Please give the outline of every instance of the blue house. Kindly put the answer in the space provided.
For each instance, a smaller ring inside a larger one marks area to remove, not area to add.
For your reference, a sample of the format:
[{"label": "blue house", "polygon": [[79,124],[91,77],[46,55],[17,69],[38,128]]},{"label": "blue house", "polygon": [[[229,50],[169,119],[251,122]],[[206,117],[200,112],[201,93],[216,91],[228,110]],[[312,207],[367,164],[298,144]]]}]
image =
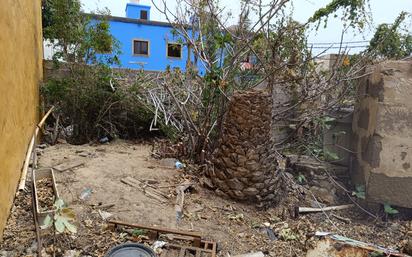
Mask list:
[{"label": "blue house", "polygon": [[[141,69],[148,71],[164,71],[168,68],[173,69],[178,68],[185,72],[188,62],[195,63],[195,57],[193,51],[183,43],[184,39],[172,32],[176,31],[170,23],[157,21],[152,21],[150,11],[152,7],[135,3],[128,3],[126,7],[126,17],[115,17],[113,16],[103,17],[109,20],[111,34],[120,42],[121,54],[119,57],[121,63],[120,68]],[[200,74],[203,74],[204,68],[199,60],[197,67]],[[94,18],[100,18],[95,15]],[[188,56],[190,56],[190,60],[188,60]],[[112,67],[118,67],[117,65]]]}]

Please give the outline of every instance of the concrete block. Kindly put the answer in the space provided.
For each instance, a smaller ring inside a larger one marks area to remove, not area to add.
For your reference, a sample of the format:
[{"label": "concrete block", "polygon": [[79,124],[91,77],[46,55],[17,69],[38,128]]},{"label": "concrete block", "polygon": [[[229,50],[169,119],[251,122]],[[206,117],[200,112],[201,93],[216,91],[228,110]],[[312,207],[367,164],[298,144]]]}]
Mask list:
[{"label": "concrete block", "polygon": [[353,123],[354,143],[353,148],[356,153],[356,165],[352,175],[355,184],[365,184],[367,200],[375,202],[390,204],[403,207],[412,208],[412,85],[412,61],[388,61],[370,68],[366,73],[371,73],[360,81],[358,95],[360,100],[355,108]]}]

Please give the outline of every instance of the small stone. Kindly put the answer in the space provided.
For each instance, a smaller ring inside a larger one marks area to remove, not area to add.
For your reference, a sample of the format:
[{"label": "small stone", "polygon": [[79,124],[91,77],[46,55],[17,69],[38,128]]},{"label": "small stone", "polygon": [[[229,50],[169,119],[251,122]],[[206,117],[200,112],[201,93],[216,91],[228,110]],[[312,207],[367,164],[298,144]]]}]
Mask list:
[{"label": "small stone", "polygon": [[69,250],[65,252],[63,256],[64,257],[78,257],[80,256],[80,252],[75,250]]},{"label": "small stone", "polygon": [[310,190],[317,199],[322,202],[328,204],[334,204],[335,200],[335,198],[334,193],[324,188],[316,187],[317,186],[313,186],[309,188],[311,189]]},{"label": "small stone", "polygon": [[43,149],[47,148],[47,144],[41,144],[37,146],[38,148]]}]

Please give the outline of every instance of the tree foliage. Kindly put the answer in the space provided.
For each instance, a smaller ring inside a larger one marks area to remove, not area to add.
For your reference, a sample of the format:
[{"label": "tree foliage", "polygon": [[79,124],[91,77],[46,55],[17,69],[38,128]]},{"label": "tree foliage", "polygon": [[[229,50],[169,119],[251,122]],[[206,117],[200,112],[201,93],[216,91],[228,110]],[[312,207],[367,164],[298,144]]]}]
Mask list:
[{"label": "tree foliage", "polygon": [[[98,62],[113,63],[118,63],[119,45],[118,41],[111,36],[110,32],[109,23],[105,20],[91,20],[89,15],[82,13],[80,0],[43,0],[42,5],[43,33],[43,37],[49,40],[56,51],[54,58],[61,60],[72,62],[94,63]],[[98,56],[99,53],[114,53],[110,55]],[[102,10],[100,14],[109,14],[109,10]],[[98,58],[104,58],[101,62]]]},{"label": "tree foliage", "polygon": [[407,16],[407,12],[402,12],[398,17],[392,25],[384,23],[379,25],[371,41],[367,51],[372,53],[376,56],[381,58],[396,59],[400,59],[412,55],[412,36],[409,32],[402,33],[401,25]]},{"label": "tree foliage", "polygon": [[342,20],[348,23],[348,25],[362,29],[364,25],[367,20],[366,7],[369,0],[333,0],[324,7],[319,9],[309,18],[308,22],[313,23],[318,22],[318,27],[323,20],[325,28],[326,28],[328,19],[330,15],[338,16],[337,12],[341,10],[343,11],[343,15]]},{"label": "tree foliage", "polygon": [[[108,64],[118,63],[119,43],[110,33],[110,29],[108,21],[104,19],[104,15],[92,16],[81,12],[80,0],[43,0],[43,20],[44,38],[52,42],[55,52],[53,57],[55,64],[54,69],[64,68],[64,76],[50,76],[41,88],[41,92],[46,105],[56,105],[55,115],[60,117],[59,122],[67,140],[72,143],[79,144],[107,136],[111,138],[119,137],[126,138],[134,138],[146,133],[149,129],[151,117],[147,108],[139,102],[140,87],[134,86],[123,88],[119,87],[114,77],[122,75],[115,73]],[[109,14],[107,9],[100,14]],[[58,70],[57,74],[63,72]]]}]

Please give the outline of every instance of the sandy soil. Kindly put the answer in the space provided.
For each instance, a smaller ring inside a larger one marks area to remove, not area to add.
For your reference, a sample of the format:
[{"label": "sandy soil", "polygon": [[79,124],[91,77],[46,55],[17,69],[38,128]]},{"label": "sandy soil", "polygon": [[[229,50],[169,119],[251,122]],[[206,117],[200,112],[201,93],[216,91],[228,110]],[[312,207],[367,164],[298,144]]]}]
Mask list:
[{"label": "sandy soil", "polygon": [[[114,207],[109,210],[119,219],[152,225],[156,224],[171,227],[176,227],[176,222],[173,201],[168,205],[161,204],[149,197],[139,190],[121,182],[122,178],[131,177],[138,179],[149,179],[158,181],[160,185],[169,185],[168,181],[180,173],[174,167],[174,163],[170,161],[159,161],[150,158],[151,145],[136,145],[121,141],[115,143],[93,146],[87,145],[77,146],[66,144],[61,144],[45,149],[39,160],[39,167],[53,167],[62,163],[74,163],[80,160],[84,162],[83,166],[72,170],[60,172],[55,171],[59,192],[67,204],[73,208],[81,215],[87,210],[83,206],[101,203],[106,204],[116,203]],[[85,201],[80,199],[80,194],[89,188],[93,191]]]},{"label": "sandy soil", "polygon": [[[262,251],[269,256],[304,256],[307,251],[315,246],[318,240],[313,234],[317,231],[330,231],[359,240],[401,250],[405,247],[407,235],[412,228],[410,222],[396,220],[385,222],[370,218],[358,209],[334,212],[338,217],[321,213],[301,216],[297,219],[291,219],[289,211],[294,204],[308,205],[307,196],[299,195],[289,186],[284,199],[279,205],[267,210],[257,210],[253,204],[240,203],[218,196],[215,192],[202,187],[198,181],[198,170],[194,168],[179,170],[175,168],[173,159],[158,160],[151,158],[151,144],[136,144],[124,141],[117,141],[102,145],[85,145],[77,146],[66,144],[60,144],[44,149],[39,159],[39,167],[54,167],[59,164],[83,161],[84,165],[74,169],[61,172],[55,171],[59,191],[61,196],[69,206],[76,211],[78,232],[74,235],[63,234],[56,237],[56,256],[62,256],[69,250],[75,250],[82,256],[103,256],[110,247],[132,239],[123,231],[112,231],[107,229],[107,224],[103,221],[94,205],[99,204],[116,204],[108,210],[116,219],[136,223],[202,232],[204,238],[218,241],[219,256],[234,255],[254,251]],[[0,244],[0,256],[35,256],[36,244],[31,208],[30,192],[17,196],[5,233],[4,242]],[[161,203],[143,193],[140,189],[132,187],[121,182],[126,176],[143,181],[148,180],[157,182],[154,186],[170,197],[167,203]],[[181,221],[177,223],[174,205],[176,197],[175,186],[188,179],[194,183],[194,188],[186,193],[184,215]],[[51,235],[44,235],[46,252],[50,253],[53,242]],[[93,190],[88,199],[81,200],[80,196],[87,189]],[[274,232],[272,239],[268,235],[268,227]]]}]

